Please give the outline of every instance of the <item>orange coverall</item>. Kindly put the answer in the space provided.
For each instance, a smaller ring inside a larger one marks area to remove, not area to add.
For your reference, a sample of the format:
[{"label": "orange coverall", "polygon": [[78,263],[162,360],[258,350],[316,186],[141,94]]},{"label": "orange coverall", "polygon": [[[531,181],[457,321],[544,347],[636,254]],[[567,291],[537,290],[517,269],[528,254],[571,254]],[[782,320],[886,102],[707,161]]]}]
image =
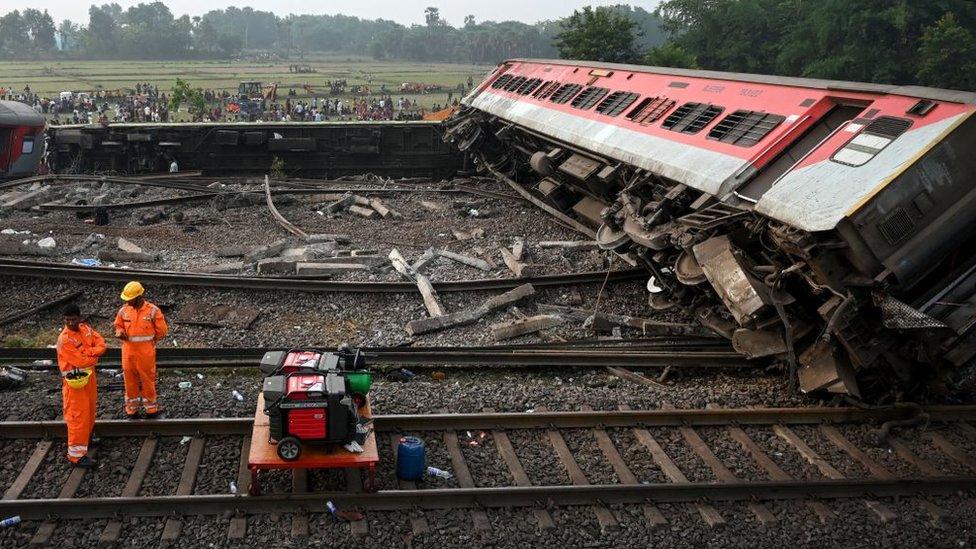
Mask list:
[{"label": "orange coverall", "polygon": [[121,348],[125,395],[125,413],[130,416],[136,414],[142,406],[148,414],[158,413],[159,409],[156,390],[156,342],[162,339],[168,333],[168,327],[163,314],[158,307],[145,300],[139,310],[127,303],[120,308],[114,322],[116,336],[124,334],[128,337],[121,342]]},{"label": "orange coverall", "polygon": [[[58,364],[62,377],[63,414],[68,430],[67,450],[69,461],[76,462],[88,454],[88,447],[95,422],[97,395],[97,384],[94,366],[98,363],[98,358],[105,353],[106,347],[104,338],[88,324],[82,323],[77,331],[65,327],[60,334],[56,345]],[[91,369],[91,376],[86,386],[80,389],[71,389],[62,376],[75,369]]]}]

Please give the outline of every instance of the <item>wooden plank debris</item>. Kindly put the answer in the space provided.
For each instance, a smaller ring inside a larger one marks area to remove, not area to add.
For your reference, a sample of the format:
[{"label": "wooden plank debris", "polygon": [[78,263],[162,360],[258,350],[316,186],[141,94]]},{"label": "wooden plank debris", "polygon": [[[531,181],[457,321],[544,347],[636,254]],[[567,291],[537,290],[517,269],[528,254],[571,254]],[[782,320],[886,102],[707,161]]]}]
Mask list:
[{"label": "wooden plank debris", "polygon": [[423,298],[425,306],[431,317],[439,317],[445,314],[439,300],[438,295],[427,277],[413,269],[410,265],[398,250],[394,247],[389,254],[389,258],[394,268],[402,275],[407,278],[412,280],[417,286]]},{"label": "wooden plank debris", "polygon": [[412,336],[442,330],[453,327],[474,323],[491,312],[508,306],[535,293],[534,287],[530,284],[524,284],[504,293],[493,297],[476,307],[434,318],[420,319],[407,322],[406,331]]},{"label": "wooden plank debris", "polygon": [[494,339],[499,340],[509,339],[551,328],[563,322],[560,317],[552,315],[537,315],[529,317],[495,324],[490,327]]}]

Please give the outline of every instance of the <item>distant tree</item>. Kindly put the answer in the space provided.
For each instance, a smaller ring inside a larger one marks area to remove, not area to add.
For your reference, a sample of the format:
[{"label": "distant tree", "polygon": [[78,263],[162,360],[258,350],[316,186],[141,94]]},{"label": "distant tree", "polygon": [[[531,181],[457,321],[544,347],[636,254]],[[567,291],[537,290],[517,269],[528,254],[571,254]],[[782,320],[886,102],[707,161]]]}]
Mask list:
[{"label": "distant tree", "polygon": [[464,19],[464,28],[469,29],[473,27],[477,26],[476,20],[474,15],[466,15]]},{"label": "distant tree", "polygon": [[592,8],[588,6],[581,10],[577,10],[561,24],[562,30],[556,37],[556,44],[561,58],[626,63],[637,62],[640,56],[635,43],[639,30],[634,22],[610,9],[604,7]]},{"label": "distant tree", "polygon": [[117,4],[112,5],[89,6],[89,23],[85,35],[86,49],[92,54],[99,56],[113,56],[119,54],[118,45],[118,21],[121,16],[121,9]]},{"label": "distant tree", "polygon": [[668,43],[653,48],[648,51],[644,58],[644,62],[648,65],[655,66],[679,68],[689,68],[693,69],[698,68],[697,60],[695,56],[682,48],[681,46],[672,43]]},{"label": "distant tree", "polygon": [[79,44],[77,43],[80,32],[80,26],[67,19],[65,19],[59,24],[57,32],[60,41],[61,51],[70,51],[78,48]]},{"label": "distant tree", "polygon": [[30,38],[30,47],[35,52],[48,52],[54,50],[56,47],[55,35],[56,31],[53,20],[46,10],[42,12],[38,10],[28,8],[23,11],[22,15],[22,19]]},{"label": "distant tree", "polygon": [[6,53],[10,55],[17,55],[25,53],[29,48],[29,41],[28,28],[20,12],[16,10],[0,17],[0,53]]},{"label": "distant tree", "polygon": [[369,43],[368,50],[369,54],[371,55],[373,59],[380,60],[385,58],[386,52],[384,46],[382,42],[378,40],[375,40]]},{"label": "distant tree", "polygon": [[959,25],[955,16],[951,13],[947,13],[935,24],[925,29],[921,37],[919,51],[919,66],[917,75],[920,83],[931,86],[965,90],[976,90],[976,41],[969,30]]},{"label": "distant tree", "polygon": [[446,25],[446,21],[443,20],[440,16],[439,8],[435,7],[427,7],[425,10],[425,22],[428,27],[442,26]]}]

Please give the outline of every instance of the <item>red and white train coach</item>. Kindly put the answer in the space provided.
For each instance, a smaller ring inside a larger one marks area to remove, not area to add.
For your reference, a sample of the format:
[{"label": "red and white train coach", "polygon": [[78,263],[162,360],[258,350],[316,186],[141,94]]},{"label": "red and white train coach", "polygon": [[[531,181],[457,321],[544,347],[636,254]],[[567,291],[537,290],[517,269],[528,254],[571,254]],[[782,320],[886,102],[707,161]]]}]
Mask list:
[{"label": "red and white train coach", "polygon": [[976,284],[976,154],[976,94],[949,90],[573,61],[515,60],[504,62],[463,101],[465,108],[448,122],[447,136],[489,170],[533,191],[578,220],[592,225],[602,245],[643,258],[663,291],[651,296],[652,307],[693,306],[702,322],[751,356],[776,356],[795,369],[802,389],[891,395],[906,390],[945,388],[943,372],[971,359],[974,350],[968,340],[976,317],[973,289]]},{"label": "red and white train coach", "polygon": [[43,133],[45,125],[45,118],[26,104],[10,101],[0,101],[0,179],[22,177],[32,175],[37,171],[44,150]]}]

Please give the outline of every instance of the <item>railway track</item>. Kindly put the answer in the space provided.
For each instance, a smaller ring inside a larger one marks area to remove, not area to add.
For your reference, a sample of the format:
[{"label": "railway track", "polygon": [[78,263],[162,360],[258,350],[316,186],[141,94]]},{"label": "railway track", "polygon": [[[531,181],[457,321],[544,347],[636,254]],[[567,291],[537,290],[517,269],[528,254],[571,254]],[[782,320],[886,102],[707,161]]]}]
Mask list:
[{"label": "railway track", "polygon": [[[80,266],[76,265],[14,260],[2,260],[0,264],[0,275],[41,278],[67,279],[100,282],[121,282],[137,279],[144,283],[184,286],[203,286],[213,288],[348,293],[416,293],[416,285],[411,282],[369,282],[325,280],[313,277],[247,277],[171,271]],[[598,271],[516,278],[482,279],[459,281],[434,282],[433,287],[439,292],[453,292],[507,290],[526,284],[531,284],[538,288],[631,281],[646,278],[647,272],[642,269],[627,269],[608,272]]]},{"label": "railway track", "polygon": [[[474,529],[491,528],[486,514],[497,508],[523,508],[543,528],[554,526],[553,507],[586,505],[603,528],[613,527],[619,519],[612,505],[639,506],[651,528],[669,522],[659,504],[688,505],[708,526],[717,527],[729,520],[713,503],[729,502],[744,509],[764,526],[774,526],[778,519],[769,508],[781,500],[802,501],[806,510],[826,523],[840,519],[831,508],[830,499],[859,499],[880,522],[898,520],[884,497],[910,498],[934,518],[948,512],[925,496],[955,494],[976,490],[976,429],[967,422],[976,420],[976,407],[900,407],[884,409],[826,408],[647,410],[407,415],[376,415],[374,423],[381,450],[380,490],[366,493],[357,472],[323,491],[308,493],[308,473],[293,472],[292,491],[243,496],[251,483],[246,464],[252,420],[242,418],[99,422],[97,429],[106,447],[119,440],[134,439],[140,448],[122,488],[109,495],[75,498],[87,472],[73,469],[59,485],[46,488],[57,496],[24,498],[36,475],[53,460],[48,455],[63,451],[64,424],[53,421],[0,423],[0,439],[35,445],[13,480],[6,479],[0,515],[39,521],[33,542],[47,543],[59,519],[110,518],[100,538],[105,543],[119,539],[123,517],[153,517],[166,521],[161,541],[177,539],[184,516],[232,514],[227,537],[238,540],[246,535],[248,515],[290,513],[295,537],[308,536],[309,514],[325,513],[325,501],[332,501],[340,508],[369,512],[387,510],[461,509],[469,511]],[[393,448],[401,433],[414,433],[431,442],[429,461],[448,464],[456,477],[447,485],[439,480],[417,484],[395,480]],[[220,436],[241,448],[236,481],[242,494],[196,493],[195,486],[207,445]],[[167,437],[191,437],[179,482],[171,495],[140,496],[142,485],[154,466],[153,457],[158,444]],[[854,435],[867,427],[914,419],[925,418],[927,426],[890,435],[879,450],[863,446]],[[509,485],[488,487],[477,481],[483,474],[464,457],[474,451],[493,453]],[[553,457],[547,467],[560,469],[566,481],[556,485],[538,483],[539,466],[527,467],[525,453],[543,448]],[[808,478],[795,475],[780,452],[771,451],[770,437],[816,471]],[[738,448],[738,457],[748,458],[760,475],[747,478],[716,441],[722,436]],[[601,467],[612,469],[615,483],[578,457],[590,452],[601,455]],[[709,479],[689,471],[681,455],[691,455],[711,474]],[[840,472],[850,469],[837,461],[856,463],[866,474],[857,477]],[[890,454],[910,471],[896,470],[877,453]],[[632,467],[637,460],[655,464],[655,475]],[[365,534],[366,520],[351,522],[353,533]],[[414,518],[414,531],[428,527],[423,519]],[[480,439],[480,449],[465,448]],[[587,448],[579,447],[581,435]]]},{"label": "railway track", "polygon": [[[733,351],[722,341],[699,338],[678,339],[624,346],[546,346],[526,345],[455,347],[366,347],[362,348],[373,364],[392,365],[478,365],[557,368],[614,367],[667,367],[715,369],[740,368],[753,368],[765,365],[764,361],[751,361]],[[265,353],[273,348],[164,348],[157,350],[157,365],[161,368],[219,368],[256,367]],[[43,370],[51,367],[33,362],[56,359],[54,348],[0,348],[0,362],[17,365],[26,369]],[[119,348],[110,348],[99,363],[103,367],[119,366],[121,358]]]}]

